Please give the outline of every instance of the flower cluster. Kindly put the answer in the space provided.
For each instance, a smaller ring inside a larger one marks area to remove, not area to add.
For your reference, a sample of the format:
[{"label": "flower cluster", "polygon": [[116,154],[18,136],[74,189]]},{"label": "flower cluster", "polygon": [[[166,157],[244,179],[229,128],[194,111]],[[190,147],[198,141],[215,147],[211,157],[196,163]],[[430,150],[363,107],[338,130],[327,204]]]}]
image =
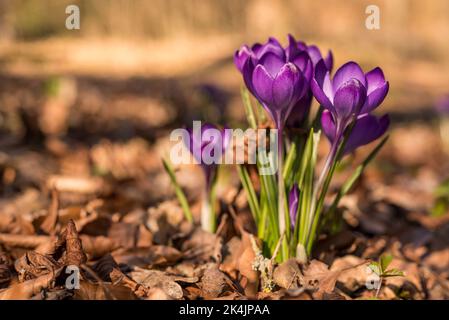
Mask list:
[{"label": "flower cluster", "polygon": [[[378,67],[364,74],[362,68],[355,62],[349,61],[343,65],[331,76],[333,65],[333,56],[330,50],[325,57],[317,46],[306,44],[289,35],[287,46],[283,47],[277,39],[271,37],[265,44],[243,45],[234,55],[234,63],[242,75],[246,87],[270,116],[278,130],[278,199],[278,236],[285,234],[287,239],[283,245],[283,257],[289,256],[292,244],[298,244],[296,255],[309,254],[312,244],[321,225],[320,217],[323,210],[323,202],[335,168],[343,156],[381,137],[389,127],[389,115],[378,117],[372,113],[384,100],[389,90],[389,83],[385,79],[383,71]],[[327,159],[318,179],[314,182],[317,144],[318,124],[331,145]],[[301,127],[303,132],[311,132],[307,139],[291,139],[290,149],[284,154],[282,133],[285,127]],[[313,97],[321,105],[315,121],[308,123]],[[366,161],[371,160],[383,144],[383,140]],[[269,182],[263,181],[262,185],[267,187],[264,193],[270,193]],[[265,195],[260,200],[259,206],[263,207],[265,203]],[[283,158],[285,154],[287,160],[285,172],[283,166]],[[288,210],[288,214],[284,213],[284,205]],[[254,194],[249,186],[247,192]],[[343,192],[336,198],[337,203]],[[288,198],[283,194],[288,190]],[[360,176],[361,170],[354,173]],[[296,168],[300,172],[291,172]],[[262,223],[261,228],[267,227]],[[252,207],[258,207],[253,203]]]},{"label": "flower cluster", "polygon": [[364,74],[360,66],[354,62],[348,62],[339,68],[332,79],[330,75],[333,65],[333,56],[330,50],[325,58],[315,44],[309,46],[290,35],[288,46],[284,48],[276,39],[270,38],[266,44],[255,44],[251,47],[244,45],[234,54],[234,63],[241,73],[248,89],[258,100],[271,116],[280,130],[286,122],[295,125],[301,123],[309,111],[314,96],[324,109],[321,120],[323,131],[332,144],[338,144],[342,139],[344,132],[352,121],[356,118],[356,122],[345,149],[347,153],[380,137],[385,133],[389,125],[388,115],[378,118],[370,113],[384,101],[389,89],[389,84],[385,79],[383,71],[378,67]]},{"label": "flower cluster", "polygon": [[[334,230],[339,223],[333,220],[340,199],[349,191],[364,169],[385,143],[386,137],[373,149],[338,191],[329,206],[324,206],[328,189],[334,173],[342,158],[360,147],[368,144],[384,135],[389,126],[389,115],[377,116],[372,113],[384,100],[389,90],[389,84],[380,68],[375,68],[365,74],[356,62],[347,62],[332,75],[334,62],[331,50],[324,55],[317,46],[306,44],[289,35],[286,47],[274,38],[269,38],[267,43],[241,47],[234,55],[234,63],[242,75],[247,90],[242,88],[243,102],[250,126],[254,129],[265,125],[263,110],[270,116],[277,130],[277,166],[277,177],[273,174],[263,174],[266,159],[272,159],[273,152],[267,157],[259,152],[256,164],[259,182],[255,183],[247,165],[241,164],[237,168],[260,239],[264,245],[263,251],[268,255],[279,254],[276,258],[281,261],[293,256],[300,260],[306,261],[310,255],[315,239],[324,230]],[[234,138],[211,124],[205,124],[200,127],[188,129],[187,148],[203,169],[205,180],[201,213],[201,225],[205,230],[214,232],[216,223],[213,191],[217,174],[217,163],[204,161],[209,158],[217,158],[217,152],[224,153],[226,149],[233,150],[233,146],[228,146]],[[164,163],[175,187],[178,198],[188,219],[193,220],[186,198],[178,184],[168,163]],[[318,147],[322,131],[331,144],[323,166],[317,166]],[[321,105],[316,112],[312,112],[313,98]],[[259,102],[254,108],[247,91]],[[298,128],[302,130],[289,130],[289,135],[284,137],[284,128]]]},{"label": "flower cluster", "polygon": [[[242,74],[246,85],[249,90],[259,101],[267,111],[275,122],[278,129],[283,128],[286,122],[290,118],[297,123],[304,119],[310,108],[312,96],[309,88],[315,65],[322,59],[330,71],[333,65],[333,57],[330,51],[324,60],[317,46],[308,46],[302,42],[296,41],[293,36],[289,34],[289,44],[285,49],[276,39],[270,38],[266,44],[254,44],[251,48],[245,45],[235,53],[234,58],[235,64]],[[294,109],[293,116],[289,116]]]}]

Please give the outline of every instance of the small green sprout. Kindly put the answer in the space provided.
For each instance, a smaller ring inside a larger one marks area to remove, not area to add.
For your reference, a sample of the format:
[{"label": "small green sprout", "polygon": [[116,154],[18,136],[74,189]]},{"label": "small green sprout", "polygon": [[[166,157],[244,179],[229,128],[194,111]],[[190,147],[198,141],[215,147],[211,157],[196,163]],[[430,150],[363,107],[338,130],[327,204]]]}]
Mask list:
[{"label": "small green sprout", "polygon": [[391,263],[394,257],[390,254],[383,254],[376,263],[376,261],[371,262],[368,266],[375,274],[379,277],[380,281],[377,287],[377,289],[375,297],[377,298],[379,294],[382,284],[385,279],[389,277],[404,276],[404,272],[396,268],[388,269],[388,267]]}]

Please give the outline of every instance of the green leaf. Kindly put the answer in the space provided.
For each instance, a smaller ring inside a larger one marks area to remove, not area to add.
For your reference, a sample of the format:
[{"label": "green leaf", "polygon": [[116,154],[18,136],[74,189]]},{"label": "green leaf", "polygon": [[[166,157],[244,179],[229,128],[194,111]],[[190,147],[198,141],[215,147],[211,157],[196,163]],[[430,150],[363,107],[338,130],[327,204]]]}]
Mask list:
[{"label": "green leaf", "polygon": [[251,102],[248,90],[244,87],[242,85],[241,91],[241,95],[244,107],[247,120],[251,128],[256,129],[257,127],[257,123],[253,108]]},{"label": "green leaf", "polygon": [[260,211],[259,204],[255,190],[250,178],[247,168],[241,165],[238,165],[237,168],[238,174],[239,174],[242,185],[245,190],[248,199],[248,203],[254,219],[257,225],[259,223],[260,215],[261,217]]},{"label": "green leaf", "polygon": [[383,277],[391,277],[400,276],[404,276],[404,272],[398,269],[394,268],[389,270],[388,270],[383,273]]},{"label": "green leaf", "polygon": [[385,272],[392,261],[393,260],[393,256],[390,254],[383,254],[380,258],[380,265],[382,273],[386,273]]},{"label": "green leaf", "polygon": [[314,147],[315,140],[316,138],[313,129],[311,129],[309,133],[309,135],[304,148],[304,152],[303,152],[301,161],[300,166],[295,179],[298,183],[298,185],[301,189],[303,183],[305,172],[311,158]]},{"label": "green leaf", "polygon": [[376,275],[381,276],[382,272],[381,268],[378,262],[373,262],[375,261],[371,262],[368,266]]},{"label": "green leaf", "polygon": [[260,124],[262,124],[266,122],[267,120],[266,112],[262,105],[258,102],[256,103],[258,114],[259,125]]},{"label": "green leaf", "polygon": [[[296,143],[292,143],[292,144],[287,154],[284,166],[284,171],[283,173],[284,181],[288,180],[293,169],[294,164],[298,154],[297,145]],[[287,182],[286,185],[288,186]]]},{"label": "green leaf", "polygon": [[193,221],[193,217],[186,197],[182,189],[179,185],[178,183],[173,169],[169,163],[163,159],[162,158],[163,165],[165,170],[168,174],[170,178],[172,184],[175,190],[176,195],[181,206],[183,210],[185,216],[188,221],[191,222]]},{"label": "green leaf", "polygon": [[267,205],[267,213],[268,223],[267,227],[269,228],[268,235],[273,237],[270,243],[270,249],[273,250],[276,245],[279,238],[279,230],[277,214],[277,184],[275,180],[275,176],[271,175],[261,174],[261,171],[263,168],[261,163],[268,163],[268,158],[263,152],[258,154],[258,161],[257,165],[259,170],[259,176],[261,184],[261,193],[260,210],[264,210],[263,207]]},{"label": "green leaf", "polygon": [[313,199],[312,198],[314,178],[315,176],[315,167],[316,163],[318,146],[321,131],[315,132],[311,129],[305,148],[301,162],[298,179],[298,185],[300,188],[300,202],[299,221],[298,242],[307,248],[307,243],[311,234],[311,228],[312,222],[309,214]]}]

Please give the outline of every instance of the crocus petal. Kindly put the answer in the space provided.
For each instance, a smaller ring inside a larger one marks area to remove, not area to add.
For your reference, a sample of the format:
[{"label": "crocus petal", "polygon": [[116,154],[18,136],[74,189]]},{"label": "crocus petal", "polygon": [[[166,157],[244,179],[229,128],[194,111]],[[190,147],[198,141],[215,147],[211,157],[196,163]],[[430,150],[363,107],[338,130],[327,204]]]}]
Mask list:
[{"label": "crocus petal", "polygon": [[324,60],[325,63],[328,70],[331,71],[332,71],[333,67],[333,55],[331,51],[329,49],[328,54]]},{"label": "crocus petal", "polygon": [[288,37],[289,43],[286,49],[285,48],[287,62],[288,61],[292,61],[292,59],[296,56],[302,51],[298,45],[296,39],[292,36],[294,35],[289,34]]},{"label": "crocus petal", "polygon": [[306,91],[306,94],[301,98],[298,101],[293,107],[287,119],[287,126],[290,128],[299,128],[306,117],[309,113],[313,96],[310,91]]},{"label": "crocus petal", "polygon": [[386,83],[376,89],[368,95],[364,105],[361,110],[361,114],[370,112],[380,105],[383,101],[388,93],[389,89],[389,84],[387,81]]},{"label": "crocus petal", "polygon": [[246,46],[242,46],[239,50],[235,52],[234,57],[234,63],[239,71],[242,72],[243,68],[244,65],[246,61],[251,55],[252,54],[249,48],[245,45]]},{"label": "crocus petal", "polygon": [[290,62],[292,62],[297,66],[299,70],[301,70],[308,82],[311,80],[313,72],[313,64],[308,55],[307,52],[303,51],[295,56]]},{"label": "crocus petal", "polygon": [[[201,165],[206,179],[206,186],[208,189],[215,175],[217,166],[216,163],[206,164],[203,160],[204,155],[212,157],[219,156],[219,154],[215,155],[215,151],[220,151],[222,156],[230,144],[232,137],[232,132],[228,130],[219,130],[215,125],[208,123],[202,123],[200,130],[200,134],[194,134],[193,128],[186,128],[189,135],[188,148],[194,157],[196,162]],[[217,130],[221,131],[217,134],[214,132],[208,132],[208,130]],[[194,146],[194,142],[198,145]]]},{"label": "crocus petal", "polygon": [[364,86],[356,79],[350,79],[341,85],[335,94],[334,99],[334,107],[336,111],[338,118],[344,120],[353,114],[358,114],[365,101],[366,97],[366,90]]},{"label": "crocus petal", "polygon": [[284,50],[282,46],[276,39],[271,37],[266,44],[260,45],[256,47],[252,47],[257,59],[260,59],[268,53],[271,53],[277,56],[282,60],[285,61],[285,54]]},{"label": "crocus petal", "polygon": [[334,108],[331,102],[324,92],[315,79],[312,79],[310,83],[311,90],[313,94],[313,95],[320,104],[321,105],[325,108],[329,110],[334,110]]},{"label": "crocus petal", "polygon": [[351,79],[357,79],[366,88],[366,82],[365,75],[360,67],[357,63],[350,61],[345,64],[338,69],[335,74],[333,80],[333,88],[335,93],[345,82]]},{"label": "crocus petal", "polygon": [[273,105],[273,82],[274,80],[267,71],[262,65],[257,65],[253,73],[252,78],[252,84],[257,97],[261,100],[261,102],[267,105]]},{"label": "crocus petal", "polygon": [[346,143],[344,152],[345,154],[349,153],[353,151],[357,148],[364,145],[368,144],[382,136],[385,133],[389,126],[390,121],[388,115],[383,115],[380,119],[373,115],[365,114],[358,117],[351,133]]},{"label": "crocus petal", "polygon": [[249,91],[257,98],[258,98],[253,86],[252,80],[254,69],[254,64],[252,60],[253,59],[247,59],[244,64],[243,66],[242,73],[245,84]]},{"label": "crocus petal", "polygon": [[334,143],[336,132],[336,127],[330,111],[326,110],[325,109],[322,113],[321,118],[321,124],[323,132],[326,136],[332,145],[333,141]]},{"label": "crocus petal", "polygon": [[324,93],[331,102],[333,103],[334,96],[335,92],[333,88],[331,79],[330,78],[330,72],[327,68],[325,64],[324,60],[320,60],[320,62],[316,65],[315,70],[315,78],[322,89]]},{"label": "crocus petal", "polygon": [[282,109],[287,108],[291,105],[294,92],[295,89],[297,89],[297,83],[299,75],[299,71],[295,65],[291,63],[286,63],[281,69],[278,75],[274,80],[272,88],[273,92],[273,99],[276,109]]},{"label": "crocus petal", "polygon": [[194,133],[193,128],[186,128],[189,135],[189,143],[188,148],[194,157],[196,162],[200,164],[203,164],[202,157],[202,152],[205,146],[213,142],[213,137],[209,138],[209,139],[205,136],[205,132],[210,129],[217,129],[217,127],[212,124],[208,123],[203,123],[198,133]]},{"label": "crocus petal", "polygon": [[365,76],[367,84],[367,91],[368,97],[362,109],[362,113],[367,113],[373,110],[382,103],[388,92],[389,88],[389,83],[385,81],[385,78],[382,70],[378,66],[372,70],[368,72]]},{"label": "crocus petal", "polygon": [[311,82],[311,89],[315,97],[320,104],[327,109],[333,111],[334,109],[332,102],[333,100],[332,88],[329,73],[327,69],[323,60],[319,60],[321,61],[316,65],[315,70],[315,75]]},{"label": "crocus petal", "polygon": [[285,62],[283,60],[273,53],[270,52],[266,54],[259,60],[258,64],[263,65],[266,70],[270,75],[274,79],[280,71],[280,69],[284,66]]},{"label": "crocus petal", "polygon": [[367,85],[367,93],[368,95],[375,91],[377,89],[385,85],[386,81],[382,70],[378,67],[377,67],[365,74],[365,76]]},{"label": "crocus petal", "polygon": [[289,199],[288,197],[289,203],[289,212],[291,228],[294,229],[296,223],[298,207],[299,205],[299,189],[297,184],[294,184],[291,189],[289,193]]},{"label": "crocus petal", "polygon": [[[307,47],[307,51],[309,56],[312,61],[314,66],[322,59],[322,56],[320,51],[318,47],[314,45],[311,45]],[[327,65],[326,66],[327,68]]]}]

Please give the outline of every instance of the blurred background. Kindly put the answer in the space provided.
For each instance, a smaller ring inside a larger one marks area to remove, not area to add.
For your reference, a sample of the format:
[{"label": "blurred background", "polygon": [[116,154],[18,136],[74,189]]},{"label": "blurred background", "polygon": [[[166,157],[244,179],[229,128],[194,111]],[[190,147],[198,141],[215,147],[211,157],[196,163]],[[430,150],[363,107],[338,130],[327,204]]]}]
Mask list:
[{"label": "blurred background", "polygon": [[[115,178],[124,179],[131,177],[141,168],[145,174],[161,173],[159,158],[152,153],[158,145],[163,145],[171,128],[191,123],[192,118],[235,125],[244,124],[244,114],[239,93],[242,80],[232,61],[233,52],[245,43],[263,42],[271,35],[286,43],[288,33],[310,44],[318,44],[323,52],[332,48],[336,67],[351,59],[359,62],[366,71],[380,65],[390,83],[390,93],[379,111],[391,113],[393,121],[391,138],[384,153],[387,160],[381,167],[388,173],[407,170],[417,181],[417,190],[432,190],[445,176],[448,171],[439,130],[440,115],[434,110],[435,100],[449,91],[449,2],[445,0],[366,0],[271,0],[150,0],[95,0],[0,0],[0,147],[2,151],[0,159],[5,183],[15,187],[3,187],[7,191],[22,190],[19,176],[39,187],[53,173],[83,176],[112,174]],[[80,30],[67,30],[65,8],[70,4],[79,5],[81,23]],[[369,30],[365,27],[366,7],[373,4],[380,8],[380,30]],[[397,175],[386,175],[386,179],[397,179]],[[150,195],[159,198],[160,189]]]},{"label": "blurred background", "polygon": [[[391,95],[384,105],[397,111],[431,105],[434,97],[448,90],[449,20],[449,2],[444,0],[421,1],[417,0],[351,0],[347,1],[327,0],[251,0],[247,1],[235,0],[150,0],[100,0],[94,1],[76,0],[0,0],[0,71],[11,75],[42,76],[61,74],[83,76],[114,77],[183,78],[183,83],[209,82],[234,91],[241,83],[239,75],[232,67],[231,56],[241,44],[264,41],[271,35],[286,41],[286,34],[291,33],[301,40],[320,45],[323,51],[332,47],[338,66],[348,60],[356,60],[366,68],[382,65],[392,85]],[[78,5],[81,12],[81,30],[66,30],[65,25],[65,7],[70,4]],[[365,29],[365,7],[375,3],[380,8],[381,30]]]}]

